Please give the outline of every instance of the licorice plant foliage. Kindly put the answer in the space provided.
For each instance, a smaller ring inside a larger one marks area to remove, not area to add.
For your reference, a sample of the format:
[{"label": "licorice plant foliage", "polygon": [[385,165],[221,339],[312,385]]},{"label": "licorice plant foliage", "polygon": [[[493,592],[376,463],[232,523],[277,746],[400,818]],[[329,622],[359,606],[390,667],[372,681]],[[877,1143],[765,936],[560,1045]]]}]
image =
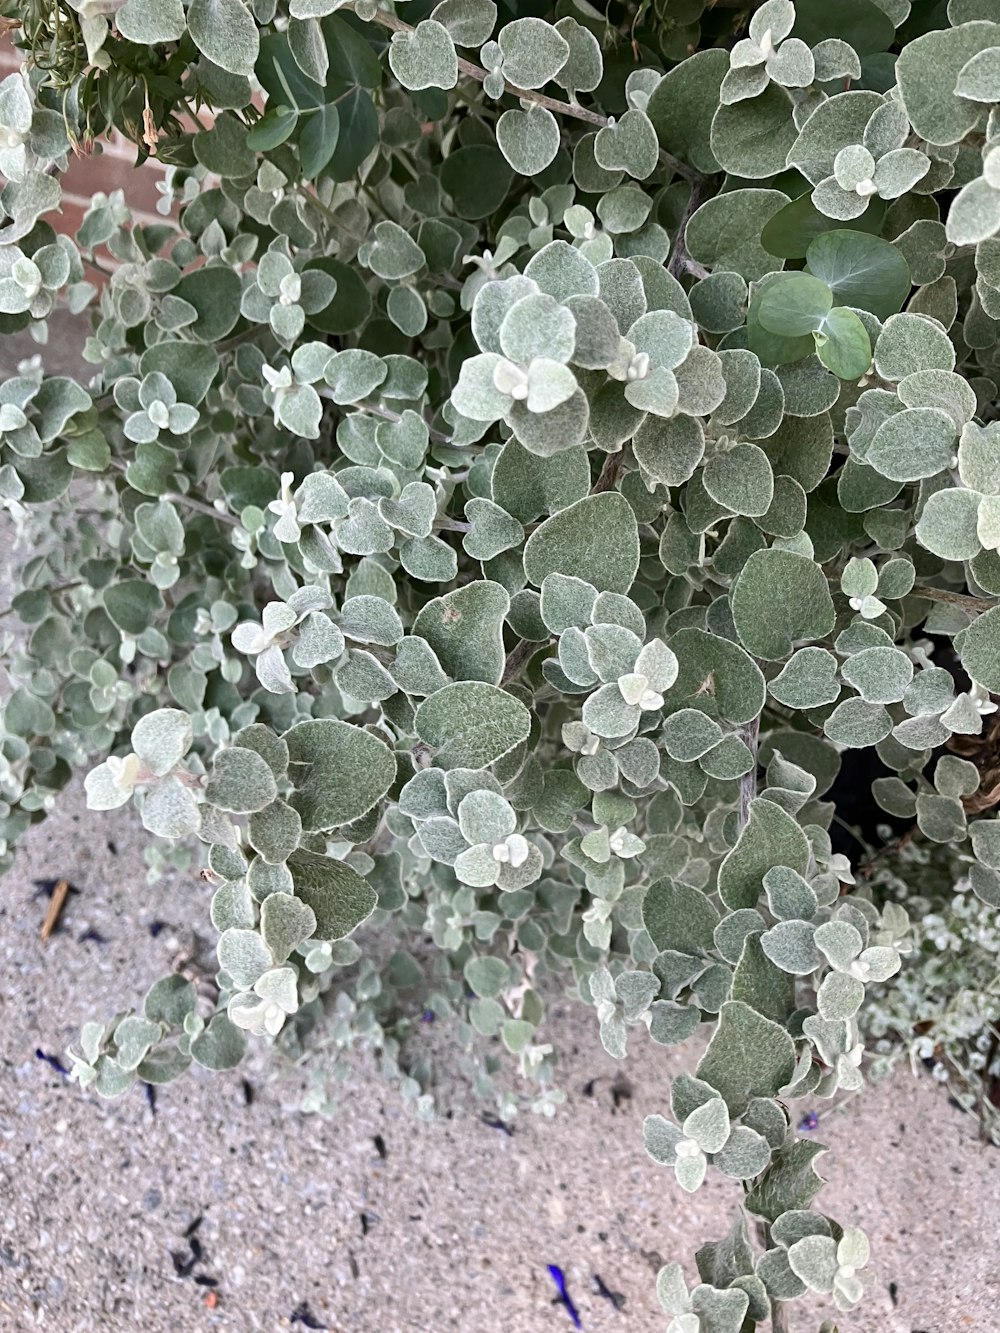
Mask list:
[{"label": "licorice plant foliage", "polygon": [[[429,1010],[504,1046],[538,1085],[537,1110],[557,1104],[542,999],[556,980],[594,1008],[609,1053],[706,1034],[696,1074],[679,1076],[645,1126],[645,1147],[692,1192],[711,1168],[730,1178],[742,1203],[730,1234],[700,1249],[694,1289],[672,1262],[657,1283],[671,1333],[737,1333],[786,1320],[785,1303],[810,1290],[849,1308],[861,1297],[867,1240],[816,1210],[818,1144],[795,1133],[801,1107],[862,1085],[859,1008],[899,967],[908,918],[898,902],[880,910],[831,841],[831,787],[846,749],[878,754],[877,805],[965,858],[973,892],[1000,906],[1000,823],[977,793],[976,743],[1000,686],[1000,28],[993,0],[872,0],[610,6],[605,16],[581,0],[500,8],[491,0],[289,0],[7,0],[27,66],[0,83],[0,328],[46,340],[47,318],[63,306],[90,326],[78,349],[93,371],[71,378],[26,361],[0,390],[0,491],[25,553],[3,649],[13,688],[3,709],[3,863],[79,766],[93,810],[133,804],[158,845],[204,843],[218,946],[218,1001],[208,1010],[182,975],[157,983],[140,1009],[84,1026],[74,1074],[102,1095],[240,1061],[248,1034],[285,1040],[327,1005],[339,1047],[370,1040],[418,1094],[421,1079],[401,1071],[393,1012]],[[95,195],[73,239],[59,232],[60,171],[114,130],[167,165],[158,221],[133,218],[121,193]],[[361,943],[389,936],[399,945],[386,962]]]}]

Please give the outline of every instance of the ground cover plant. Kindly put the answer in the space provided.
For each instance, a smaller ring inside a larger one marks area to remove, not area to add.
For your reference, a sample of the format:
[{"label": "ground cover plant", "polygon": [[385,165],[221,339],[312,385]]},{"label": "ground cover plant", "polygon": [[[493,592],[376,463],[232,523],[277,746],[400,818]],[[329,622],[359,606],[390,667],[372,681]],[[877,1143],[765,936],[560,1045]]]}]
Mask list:
[{"label": "ground cover plant", "polygon": [[[248,1037],[374,1049],[422,1113],[430,1109],[424,1068],[406,1058],[405,1037],[423,1016],[450,1019],[479,1086],[511,1117],[521,1100],[495,1079],[505,1051],[547,1114],[560,1102],[544,1000],[558,986],[591,1005],[612,1056],[708,1034],[696,1074],[679,1076],[643,1128],[648,1152],[690,1192],[713,1170],[732,1180],[733,1230],[697,1252],[698,1283],[671,1261],[657,1282],[670,1333],[729,1333],[787,1324],[787,1304],[810,1290],[849,1310],[861,1297],[869,1243],[816,1206],[822,1145],[797,1129],[804,1106],[861,1088],[865,990],[885,992],[909,944],[906,894],[876,894],[841,826],[836,775],[851,756],[879,815],[960,865],[977,911],[1000,906],[1000,845],[992,721],[1000,685],[1000,358],[1000,26],[991,0],[808,0],[500,5],[488,0],[353,0],[9,0],[3,13],[27,64],[0,86],[0,331],[32,331],[42,350],[0,387],[0,496],[18,536],[19,585],[0,643],[11,686],[2,714],[2,865],[79,768],[93,810],[132,805],[151,837],[151,874],[202,844],[220,967],[213,1004],[181,975],[158,981],[139,1008],[86,1023],[73,1057],[77,1079],[104,1096],[241,1061]],[[158,222],[133,218],[121,193],[97,194],[72,237],[60,231],[60,172],[115,131],[166,166]],[[46,323],[57,306],[78,315],[84,375],[45,374]]]}]

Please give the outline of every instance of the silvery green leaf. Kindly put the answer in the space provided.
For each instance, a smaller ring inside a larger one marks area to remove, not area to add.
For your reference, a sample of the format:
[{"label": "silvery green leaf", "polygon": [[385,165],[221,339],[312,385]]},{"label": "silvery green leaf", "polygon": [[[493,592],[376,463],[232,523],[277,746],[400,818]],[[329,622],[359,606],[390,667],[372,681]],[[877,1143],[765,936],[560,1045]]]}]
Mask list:
[{"label": "silvery green leaf", "polygon": [[672,372],[663,367],[655,367],[643,377],[627,382],[625,390],[626,400],[639,411],[647,412],[666,418],[673,417],[679,402],[679,389],[676,378]]},{"label": "silvery green leaf", "polygon": [[637,728],[641,714],[637,707],[626,703],[618,683],[610,683],[601,686],[585,700],[582,710],[582,720],[594,736],[613,739],[630,735]]},{"label": "silvery green leaf", "polygon": [[814,60],[816,81],[821,83],[844,78],[855,80],[861,78],[861,65],[856,52],[846,41],[836,38],[829,38],[822,41],[812,48]]},{"label": "silvery green leaf", "polygon": [[727,1106],[721,1097],[714,1097],[690,1113],[685,1120],[682,1128],[684,1136],[695,1140],[703,1152],[709,1154],[719,1152],[729,1138],[730,1132],[730,1120]]},{"label": "silvery green leaf", "polygon": [[184,786],[176,777],[168,776],[153,787],[144,792],[140,810],[143,827],[158,836],[172,839],[186,837],[197,830],[199,822],[199,809],[191,788]]},{"label": "silvery green leaf", "polygon": [[975,244],[993,237],[1000,228],[1000,189],[991,180],[981,177],[965,184],[949,208],[947,223],[947,238],[952,244],[959,245]]},{"label": "silvery green leaf", "polygon": [[252,75],[259,51],[260,41],[256,22],[242,0],[193,0],[187,15],[187,25],[195,45],[212,63],[234,75]]},{"label": "silvery green leaf", "polygon": [[[356,403],[366,397],[385,381],[388,369],[384,360],[370,352],[355,348],[348,348],[338,352],[332,357],[325,370],[325,379],[334,402],[339,404]],[[386,243],[390,249],[397,239],[394,232]],[[402,235],[408,243],[409,238],[404,231]]]},{"label": "silvery green leaf", "polygon": [[570,627],[584,627],[590,624],[598,593],[594,586],[577,577],[556,572],[545,575],[541,585],[540,613],[543,621],[552,634],[561,634]]},{"label": "silvery green leaf", "polygon": [[395,779],[396,767],[392,753],[384,743],[362,728],[333,719],[312,719],[297,724],[284,736],[289,748],[290,766],[289,773],[296,787],[289,802],[301,817],[305,831],[323,830],[349,823],[365,814],[375,806]]},{"label": "silvery green leaf", "polygon": [[284,392],[275,402],[275,419],[288,430],[297,435],[312,439],[318,438],[320,421],[322,414],[322,404],[316,390],[310,385],[297,385]]},{"label": "silvery green leaf", "polygon": [[540,88],[559,73],[570,57],[570,45],[555,28],[537,17],[515,19],[501,29],[497,40],[503,57],[502,71],[506,80],[517,88],[531,89]]},{"label": "silvery green leaf", "polygon": [[261,905],[260,933],[276,964],[281,966],[300,945],[313,936],[316,930],[316,918],[311,908],[292,895],[279,892],[268,895]]},{"label": "silvery green leaf", "polygon": [[831,1237],[819,1235],[804,1236],[792,1244],[787,1251],[788,1261],[793,1271],[810,1290],[822,1292],[831,1292],[838,1267],[837,1244]]},{"label": "silvery green leaf", "polygon": [[1000,640],[1000,617],[994,607],[978,617],[964,632],[960,647],[963,664],[973,679],[988,690],[995,691],[1000,687],[1000,670],[998,670],[996,654]]},{"label": "silvery green leaf", "polygon": [[796,975],[807,975],[816,970],[821,961],[813,940],[814,928],[805,920],[787,920],[780,922],[761,936],[761,945],[767,957],[784,971]]},{"label": "silvery green leaf", "polygon": [[916,371],[934,369],[952,371],[955,365],[955,350],[946,334],[933,321],[918,315],[903,313],[893,315],[886,321],[875,344],[875,367],[882,379],[898,382]]},{"label": "silvery green leaf", "polygon": [[[698,1151],[690,1155],[677,1156],[674,1166],[677,1182],[684,1191],[688,1193],[696,1192],[704,1180],[707,1169],[707,1160],[702,1152]],[[682,1143],[693,1142],[685,1139]]]},{"label": "silvery green leaf", "polygon": [[772,914],[781,921],[791,920],[794,924],[803,918],[807,920],[813,916],[818,905],[816,892],[802,876],[786,866],[774,866],[764,875],[763,882]]},{"label": "silvery green leaf", "polygon": [[425,482],[408,482],[396,500],[383,496],[378,502],[378,512],[383,520],[399,531],[413,537],[423,538],[430,536],[437,511],[437,498],[433,488]]},{"label": "silvery green leaf", "polygon": [[302,829],[300,816],[282,800],[277,800],[251,815],[248,832],[251,845],[270,863],[282,863],[299,845]]},{"label": "silvery green leaf", "polygon": [[727,1001],[721,1008],[719,1025],[697,1070],[698,1077],[716,1088],[726,1103],[731,1115],[740,1115],[752,1097],[773,1096],[787,1080],[794,1067],[794,1047],[791,1039],[779,1025],[757,1013],[741,1001]]},{"label": "silvery green leaf", "polygon": [[373,643],[384,646],[393,646],[401,640],[404,634],[402,623],[396,610],[383,597],[365,594],[359,594],[344,601],[340,611],[339,624],[342,634],[356,642]]},{"label": "silvery green leaf", "polygon": [[733,105],[721,105],[712,122],[710,143],[712,152],[722,168],[746,179],[761,179],[775,175],[783,169],[796,138],[796,129],[788,96],[779,88],[771,86],[757,95]]},{"label": "silvery green leaf", "polygon": [[338,547],[347,554],[369,556],[392,549],[394,542],[392,530],[374,503],[365,496],[356,496],[350,500],[348,516],[337,524],[335,534]]},{"label": "silvery green leaf", "polygon": [[795,20],[795,8],[791,0],[765,0],[764,4],[760,6],[751,18],[749,25],[749,36],[751,41],[761,47],[765,41],[765,36],[769,34],[771,42],[775,44],[783,41],[792,30]]},{"label": "silvery green leaf", "polygon": [[586,581],[599,590],[627,593],[638,567],[639,553],[638,527],[634,511],[622,495],[615,491],[585,497],[545,520],[529,537],[524,550],[524,568],[529,581],[537,587],[542,587],[547,576],[555,572]]},{"label": "silvery green leaf", "polygon": [[983,548],[977,532],[981,498],[977,492],[969,490],[948,489],[933,493],[928,499],[916,527],[917,540],[928,550],[944,559],[955,560],[973,559]]},{"label": "silvery green leaf", "polygon": [[652,1039],[660,1045],[673,1045],[682,1043],[694,1032],[701,1020],[700,1012],[696,1007],[680,1005],[666,1001],[656,1001],[650,1007],[649,1033]]},{"label": "silvery green leaf", "polygon": [[563,362],[571,360],[574,352],[576,323],[571,310],[547,294],[539,293],[522,297],[509,307],[499,327],[497,334],[500,350],[505,357],[517,363],[528,363],[538,357]]},{"label": "silvery green leaf", "polygon": [[366,263],[379,278],[397,281],[416,273],[426,264],[425,256],[418,243],[411,238],[405,229],[395,222],[387,220],[376,223],[373,230],[373,240],[367,244],[365,251]]},{"label": "silvery green leaf", "polygon": [[344,652],[345,644],[342,631],[322,612],[311,612],[304,618],[299,627],[297,639],[292,648],[292,657],[297,666],[309,669],[317,665],[334,660]]},{"label": "silvery green leaf", "polygon": [[880,157],[875,167],[872,178],[880,197],[886,199],[895,199],[905,194],[928,173],[932,163],[927,155],[915,149],[907,148],[898,148]]},{"label": "silvery green leaf", "polygon": [[658,159],[658,144],[655,131],[646,113],[633,107],[626,111],[619,121],[610,120],[608,124],[598,131],[594,146],[594,155],[598,165],[608,172],[622,170],[635,179],[644,180],[655,170]]},{"label": "silvery green leaf", "polygon": [[263,687],[270,692],[277,694],[295,692],[290,672],[279,645],[270,645],[260,652],[255,661],[254,668],[258,679]]},{"label": "silvery green leaf", "polygon": [[726,1175],[741,1180],[752,1179],[765,1169],[771,1158],[771,1146],[765,1137],[745,1124],[734,1127],[723,1148],[715,1155],[713,1164]]},{"label": "silvery green leaf", "polygon": [[426,640],[419,636],[407,635],[398,645],[396,658],[389,668],[393,678],[401,690],[412,696],[427,696],[442,688],[448,681],[437,656]]},{"label": "silvery green leaf", "polygon": [[333,858],[299,850],[288,860],[295,896],[311,907],[316,920],[315,935],[316,939],[333,941],[344,939],[369,917],[377,905],[377,896],[370,884],[348,865]]},{"label": "silvery green leaf", "polygon": [[274,958],[261,936],[256,930],[230,929],[223,932],[218,942],[217,950],[220,966],[240,989],[249,989],[260,976],[274,965]]},{"label": "silvery green leaf", "polygon": [[217,808],[236,813],[246,813],[261,810],[277,797],[277,788],[272,771],[263,758],[252,750],[245,750],[240,747],[232,747],[218,752],[213,765],[212,773],[205,788],[206,799]]},{"label": "silvery green leaf", "polygon": [[115,24],[120,34],[128,40],[141,45],[151,46],[159,43],[177,41],[185,31],[185,17],[181,0],[128,0],[115,16]]},{"label": "silvery green leaf", "polygon": [[796,640],[825,637],[833,627],[835,612],[827,581],[819,567],[805,556],[775,549],[768,549],[752,553],[735,582],[730,594],[731,609],[736,628],[744,647],[755,656],[777,661],[791,654]]},{"label": "silvery green leaf", "polygon": [[[682,1317],[690,1310],[691,1304],[682,1266],[676,1261],[661,1268],[657,1276],[656,1286],[658,1299],[662,1308],[669,1314]],[[700,1322],[693,1326],[693,1333],[700,1333]],[[659,1162],[669,1160],[652,1153]],[[662,1120],[662,1117],[647,1117],[647,1120]],[[684,1327],[679,1333],[689,1333],[688,1327]],[[679,1137],[683,1137],[679,1130],[675,1130]]]},{"label": "silvery green leaf", "polygon": [[708,494],[720,504],[733,512],[759,518],[768,512],[774,496],[774,477],[766,454],[756,445],[744,443],[734,445],[731,449],[717,454],[706,462],[703,472],[703,483]]},{"label": "silvery green leaf", "polygon": [[955,426],[951,417],[939,408],[911,408],[889,418],[879,427],[866,455],[866,461],[884,476],[897,481],[912,481],[931,476],[947,467],[954,452],[955,442]]},{"label": "silvery green leaf", "polygon": [[979,121],[980,109],[976,102],[955,91],[961,72],[975,56],[999,44],[1000,24],[969,22],[955,27],[929,31],[904,46],[897,64],[896,73],[902,100],[916,135],[932,144],[943,145],[958,143]]},{"label": "silvery green leaf", "polygon": [[520,700],[493,685],[475,681],[462,681],[446,686],[422,702],[416,711],[416,730],[421,739],[436,750],[435,761],[442,768],[465,767],[484,768],[500,759],[528,736],[531,716]]},{"label": "silvery green leaf", "polygon": [[575,102],[577,92],[590,92],[598,87],[604,72],[602,50],[599,42],[590,29],[572,17],[567,16],[560,19],[554,26],[569,46],[569,56],[554,78],[567,91]]},{"label": "silvery green leaf", "polygon": [[763,876],[775,865],[787,866],[801,875],[807,870],[809,859],[809,844],[797,822],[773,801],[757,798],[751,804],[749,818],[736,845],[721,863],[718,880],[720,895],[725,905],[733,910],[753,907],[758,901]]},{"label": "silvery green leaf", "polygon": [[503,671],[505,656],[502,634],[504,621],[510,605],[509,595],[502,586],[491,580],[477,580],[424,604],[413,623],[413,631],[426,639],[449,675],[459,680],[479,680],[499,684]]},{"label": "silvery green leaf", "polygon": [[560,129],[554,115],[546,108],[533,103],[525,110],[507,110],[500,117],[496,125],[497,143],[508,163],[518,175],[529,177],[540,174],[550,165],[558,153],[560,141]]},{"label": "silvery green leaf", "polygon": [[815,944],[827,958],[832,966],[840,970],[847,970],[861,951],[863,944],[862,937],[856,928],[846,921],[831,921],[819,927],[815,934]]},{"label": "silvery green leaf", "polygon": [[872,647],[853,656],[844,663],[842,671],[845,680],[856,688],[866,701],[883,704],[901,701],[912,678],[914,668],[911,659],[899,649],[886,647]]},{"label": "silvery green leaf", "polygon": [[510,404],[510,396],[496,387],[493,375],[504,360],[498,353],[489,352],[463,360],[458,382],[453,389],[451,400],[458,412],[474,421],[494,422],[504,416]]},{"label": "silvery green leaf", "polygon": [[786,706],[800,709],[813,708],[836,701],[840,693],[840,685],[837,679],[837,662],[835,657],[825,649],[814,647],[806,647],[795,652],[776,677],[768,683],[768,692]]},{"label": "silvery green leaf", "polygon": [[842,701],[824,723],[824,734],[836,743],[847,748],[863,748],[876,745],[891,733],[892,727],[892,718],[882,704],[867,701],[857,696]]},{"label": "silvery green leaf", "polygon": [[615,981],[615,990],[617,999],[623,1007],[623,1016],[626,1022],[634,1022],[644,1014],[660,988],[659,980],[650,972],[638,971],[626,971],[619,974]]},{"label": "silvery green leaf", "polygon": [[698,708],[684,708],[670,715],[664,722],[662,733],[664,747],[673,758],[688,762],[705,754],[722,740],[722,732],[718,725]]},{"label": "silvery green leaf", "polygon": [[118,808],[128,802],[132,794],[132,785],[121,782],[121,774],[110,763],[106,761],[88,772],[84,780],[88,810],[108,810]]},{"label": "silvery green leaf", "polygon": [[677,678],[679,667],[675,654],[662,640],[657,638],[644,645],[637,656],[634,668],[637,673],[645,677],[651,689],[660,692],[667,690],[673,685]]},{"label": "silvery green leaf", "polygon": [[394,32],[389,44],[388,53],[390,68],[403,87],[412,90],[420,90],[432,87],[446,89],[454,88],[458,77],[458,65],[454,42],[447,27],[432,17],[419,22],[411,32]]},{"label": "silvery green leaf", "polygon": [[484,498],[476,497],[466,503],[465,513],[473,528],[463,539],[463,547],[469,556],[481,561],[491,560],[501,552],[520,545],[524,539],[524,531],[521,525],[499,506]]},{"label": "silvery green leaf", "polygon": [[516,829],[517,821],[515,813],[509,803],[500,795],[487,789],[480,789],[467,793],[458,806],[458,820],[463,835],[469,844],[487,843],[492,844],[501,842]]},{"label": "silvery green leaf", "polygon": [[454,42],[465,47],[480,47],[491,37],[497,18],[497,7],[493,0],[441,0],[432,12],[431,18],[445,26]]},{"label": "silvery green leaf", "polygon": [[602,1044],[609,1055],[616,1059],[624,1059],[627,1053],[627,1029],[622,1019],[612,1011],[600,1023],[599,1033]]},{"label": "silvery green leaf", "polygon": [[118,1065],[125,1070],[134,1070],[141,1062],[152,1045],[163,1036],[163,1029],[158,1022],[151,1022],[136,1015],[127,1015],[115,1028],[113,1039],[117,1048],[115,1059]]},{"label": "silvery green leaf", "polygon": [[524,269],[524,276],[534,282],[540,290],[563,302],[572,295],[598,295],[599,281],[596,268],[583,254],[563,240],[554,240],[533,255]]},{"label": "silvery green leaf", "polygon": [[571,398],[577,389],[577,383],[572,371],[558,361],[547,357],[537,357],[528,365],[526,380],[526,395],[516,394],[515,397],[523,397],[529,413],[540,414],[550,412]]},{"label": "silvery green leaf", "polygon": [[1000,57],[1000,47],[995,45],[974,55],[960,70],[954,91],[956,96],[982,102],[993,103],[1000,101],[1000,78],[997,73],[997,62]]}]

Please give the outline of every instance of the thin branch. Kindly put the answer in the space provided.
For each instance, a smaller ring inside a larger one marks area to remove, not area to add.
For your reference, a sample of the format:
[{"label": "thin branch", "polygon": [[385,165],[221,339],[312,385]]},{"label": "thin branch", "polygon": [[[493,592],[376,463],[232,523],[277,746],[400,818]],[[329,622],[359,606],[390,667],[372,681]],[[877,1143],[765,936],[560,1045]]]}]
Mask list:
[{"label": "thin branch", "polygon": [[[528,101],[545,108],[557,115],[571,117],[600,128],[607,126],[609,122],[607,117],[583,107],[578,104],[561,101],[534,90],[520,88],[512,83],[505,82],[505,92],[521,100]],[[415,30],[413,26],[402,21],[393,14],[380,10],[373,15],[372,21],[393,33],[412,34]],[[700,180],[700,173],[661,148],[659,155],[661,162],[675,173],[692,182]],[[459,56],[457,61],[459,72],[482,84],[490,72]]]},{"label": "thin branch", "polygon": [[[683,270],[691,271],[688,267],[696,262],[689,255],[686,244],[686,228],[692,216],[704,200],[706,191],[704,178],[699,177],[693,181],[689,197],[675,234],[668,263],[668,271],[677,278]],[[698,275],[704,276],[706,269]]]},{"label": "thin branch", "polygon": [[971,611],[988,611],[997,607],[998,601],[994,598],[983,598],[942,589],[923,585],[915,585],[911,590],[911,595],[936,602],[958,605]]},{"label": "thin branch", "polygon": [[[80,587],[87,586],[84,580],[75,580],[62,585],[52,586],[41,584],[23,590],[26,591],[46,591],[53,597]],[[0,612],[0,620],[17,613],[15,607],[11,606]]]},{"label": "thin branch", "polygon": [[[347,408],[368,413],[394,423],[400,423],[403,419],[402,415],[384,407],[364,401],[351,404],[336,404],[342,408]],[[451,437],[429,426],[427,428],[431,439],[444,444],[452,444]],[[335,403],[332,390],[318,389],[319,396]]]},{"label": "thin branch", "polygon": [[614,490],[618,480],[625,466],[625,451],[623,447],[616,453],[608,454],[598,478],[591,490],[591,494],[598,494],[602,492]]},{"label": "thin branch", "polygon": [[536,642],[522,639],[511,651],[507,656],[500,686],[505,686],[515,679],[529,659],[542,645]]},{"label": "thin branch", "polygon": [[910,843],[917,831],[917,825],[914,824],[896,839],[879,849],[858,868],[857,877],[863,882],[867,882],[875,872],[878,863],[884,858],[903,850]]},{"label": "thin branch", "polygon": [[161,498],[162,500],[180,504],[189,508],[193,511],[206,515],[234,527],[241,527],[239,520],[232,516],[215,508],[211,505],[179,492],[167,492]]},{"label": "thin branch", "polygon": [[751,805],[757,794],[757,762],[759,731],[759,715],[741,730],[740,736],[750,752],[753,765],[740,781],[738,820],[740,831],[744,828],[748,822]]}]

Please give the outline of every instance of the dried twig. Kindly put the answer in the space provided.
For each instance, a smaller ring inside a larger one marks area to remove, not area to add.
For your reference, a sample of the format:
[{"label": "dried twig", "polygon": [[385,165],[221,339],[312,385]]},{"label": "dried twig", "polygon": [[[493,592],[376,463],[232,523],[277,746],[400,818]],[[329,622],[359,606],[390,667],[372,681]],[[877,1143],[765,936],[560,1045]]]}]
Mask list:
[{"label": "dried twig", "polygon": [[70,889],[69,881],[63,877],[57,883],[50,900],[49,905],[40,933],[40,937],[43,941],[48,939],[56,928],[65,906]]}]

